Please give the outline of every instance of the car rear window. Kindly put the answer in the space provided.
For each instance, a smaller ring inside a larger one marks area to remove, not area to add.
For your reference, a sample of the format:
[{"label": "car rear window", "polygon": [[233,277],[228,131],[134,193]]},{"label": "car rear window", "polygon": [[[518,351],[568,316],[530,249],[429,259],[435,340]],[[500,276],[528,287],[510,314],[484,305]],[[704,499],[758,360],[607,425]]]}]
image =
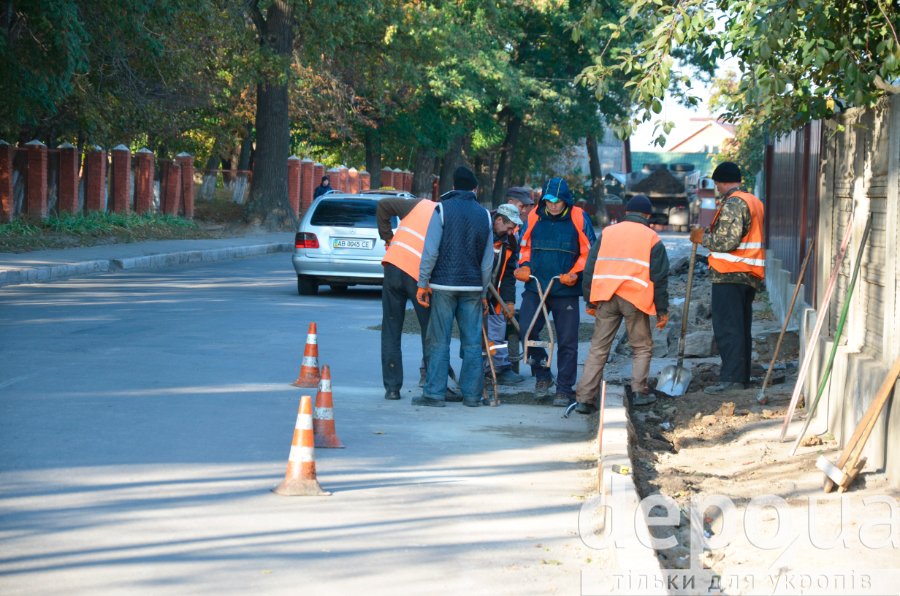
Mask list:
[{"label": "car rear window", "polygon": [[320,200],[309,224],[316,226],[325,226],[371,228],[377,228],[376,213],[377,201],[367,200],[339,199],[331,200]]}]

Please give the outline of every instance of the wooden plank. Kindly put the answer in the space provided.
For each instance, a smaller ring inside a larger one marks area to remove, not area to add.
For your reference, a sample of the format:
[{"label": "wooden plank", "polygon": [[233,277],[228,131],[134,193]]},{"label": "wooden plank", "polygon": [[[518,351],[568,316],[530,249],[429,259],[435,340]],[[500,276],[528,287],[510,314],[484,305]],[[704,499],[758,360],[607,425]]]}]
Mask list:
[{"label": "wooden plank", "polygon": [[[894,385],[900,375],[900,357],[895,362],[863,417],[859,422],[852,436],[842,452],[837,467],[841,470],[851,460],[851,466],[855,466],[866,441],[871,433],[878,416],[892,393]],[[831,481],[827,481],[825,489],[826,493],[831,491],[834,485]]]}]

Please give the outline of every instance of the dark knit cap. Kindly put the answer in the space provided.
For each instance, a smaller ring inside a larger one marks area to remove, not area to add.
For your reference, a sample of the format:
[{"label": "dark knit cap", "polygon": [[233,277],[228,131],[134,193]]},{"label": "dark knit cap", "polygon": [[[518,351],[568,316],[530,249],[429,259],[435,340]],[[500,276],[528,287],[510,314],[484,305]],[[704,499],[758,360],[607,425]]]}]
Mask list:
[{"label": "dark knit cap", "polygon": [[478,182],[472,170],[464,166],[460,166],[455,170],[453,177],[453,186],[455,190],[471,191],[477,188]]},{"label": "dark knit cap", "polygon": [[534,205],[534,201],[530,198],[530,192],[526,189],[522,187],[510,187],[507,191],[507,197],[514,199],[520,202],[525,205]]},{"label": "dark knit cap", "polygon": [[634,195],[628,202],[625,209],[626,211],[637,212],[651,215],[653,212],[652,205],[648,197],[644,195]]},{"label": "dark knit cap", "polygon": [[730,183],[735,182],[740,183],[742,180],[741,172],[739,166],[732,162],[723,162],[717,166],[712,175],[712,179],[717,182]]}]

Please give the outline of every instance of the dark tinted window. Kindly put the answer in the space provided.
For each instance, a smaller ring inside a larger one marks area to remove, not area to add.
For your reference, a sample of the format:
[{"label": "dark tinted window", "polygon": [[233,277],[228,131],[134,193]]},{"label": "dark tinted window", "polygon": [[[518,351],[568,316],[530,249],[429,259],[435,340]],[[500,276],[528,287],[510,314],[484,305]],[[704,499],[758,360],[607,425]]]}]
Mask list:
[{"label": "dark tinted window", "polygon": [[320,199],[310,223],[314,226],[323,226],[377,228],[376,215],[377,201],[367,200],[339,199],[334,200]]}]

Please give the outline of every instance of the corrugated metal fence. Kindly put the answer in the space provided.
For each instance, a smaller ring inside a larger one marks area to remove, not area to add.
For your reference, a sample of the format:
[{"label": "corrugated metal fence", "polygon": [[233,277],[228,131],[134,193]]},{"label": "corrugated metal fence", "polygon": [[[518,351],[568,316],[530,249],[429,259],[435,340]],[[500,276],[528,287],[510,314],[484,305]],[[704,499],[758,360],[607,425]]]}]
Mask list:
[{"label": "corrugated metal fence", "polygon": [[[765,193],[766,245],[776,258],[781,260],[783,268],[791,273],[791,283],[795,283],[803,260],[810,243],[816,238],[818,227],[819,184],[822,140],[822,122],[816,121],[771,143],[766,149],[766,189]],[[811,305],[816,301],[816,255],[814,250],[810,266],[803,281],[805,293],[804,300]]]}]

